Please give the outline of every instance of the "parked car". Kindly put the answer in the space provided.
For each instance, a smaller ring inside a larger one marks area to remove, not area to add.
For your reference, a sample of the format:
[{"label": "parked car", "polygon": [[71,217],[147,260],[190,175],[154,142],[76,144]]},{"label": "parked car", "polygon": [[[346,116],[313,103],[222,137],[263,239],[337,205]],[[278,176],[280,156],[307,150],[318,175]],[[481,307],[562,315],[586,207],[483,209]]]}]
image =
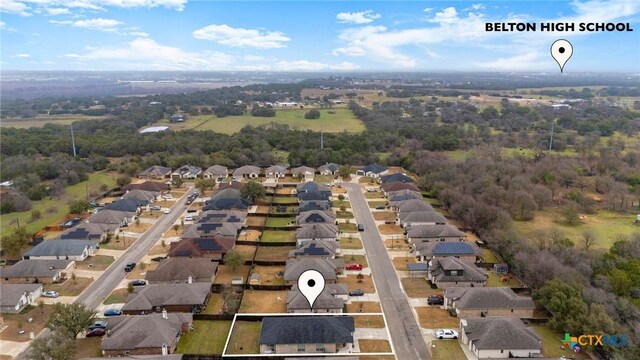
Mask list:
[{"label": "parked car", "polygon": [[173,196],[170,194],[166,194],[161,197],[164,199],[170,200],[168,199],[173,199]]},{"label": "parked car", "polygon": [[427,300],[428,305],[442,305],[444,304],[444,300],[442,296],[438,295],[432,295],[428,297]]},{"label": "parked car", "polygon": [[450,329],[439,329],[441,330],[436,330],[435,335],[436,339],[457,339],[458,337],[458,332],[454,330]]},{"label": "parked car", "polygon": [[136,267],[136,263],[128,263],[125,267],[125,269],[124,267],[125,272],[130,272]]},{"label": "parked car", "polygon": [[188,208],[187,213],[194,213],[198,211],[197,209],[189,209]]},{"label": "parked car", "polygon": [[52,298],[56,298],[59,297],[59,293],[55,291],[46,291],[42,293],[42,297]]},{"label": "parked car", "polygon": [[106,320],[97,320],[87,328],[90,330],[99,329],[106,329],[106,328],[108,324]]},{"label": "parked car", "polygon": [[188,215],[183,219],[186,221],[194,221],[195,217],[192,215]]},{"label": "parked car", "polygon": [[362,224],[358,224],[358,231],[364,231],[364,225]]},{"label": "parked car", "polygon": [[167,258],[165,257],[158,256],[160,257],[155,257],[151,259],[152,261],[159,262]]},{"label": "parked car", "polygon": [[130,282],[131,285],[135,287],[138,286],[145,286],[147,284],[146,280],[134,280]]},{"label": "parked car", "polygon": [[361,289],[356,289],[349,292],[349,296],[362,296],[364,295],[364,291]]},{"label": "parked car", "polygon": [[168,214],[172,211],[171,210],[170,208],[166,208],[165,210],[164,208],[164,214]]},{"label": "parked car", "polygon": [[361,270],[363,269],[363,265],[358,263],[353,263],[345,266],[345,269],[348,270]]},{"label": "parked car", "polygon": [[377,192],[377,189],[373,188],[368,188],[367,191],[368,192],[370,193]]},{"label": "parked car", "polygon": [[106,317],[115,316],[119,316],[123,314],[123,313],[121,310],[117,309],[108,309],[104,311],[103,315]]},{"label": "parked car", "polygon": [[386,208],[384,205],[377,205],[375,208],[375,209],[380,210],[382,210]]},{"label": "parked car", "polygon": [[89,331],[86,335],[87,338],[94,337],[101,337],[105,335],[106,333],[106,329],[102,328],[96,328],[94,329]]},{"label": "parked car", "polygon": [[161,206],[159,206],[155,205],[157,206],[153,206],[149,209],[158,211],[162,209]]},{"label": "parked car", "polygon": [[197,191],[193,193],[192,196],[196,197],[200,196],[200,193]]}]

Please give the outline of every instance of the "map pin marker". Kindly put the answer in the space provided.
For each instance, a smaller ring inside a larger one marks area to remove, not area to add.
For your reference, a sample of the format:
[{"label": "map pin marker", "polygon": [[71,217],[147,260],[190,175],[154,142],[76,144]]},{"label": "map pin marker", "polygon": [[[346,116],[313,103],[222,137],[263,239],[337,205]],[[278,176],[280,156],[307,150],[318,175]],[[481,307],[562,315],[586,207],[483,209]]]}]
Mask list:
[{"label": "map pin marker", "polygon": [[559,65],[562,73],[564,67],[566,63],[571,57],[573,53],[573,49],[572,44],[568,41],[564,39],[557,39],[552,45],[550,51],[553,58]]},{"label": "map pin marker", "polygon": [[298,289],[307,300],[312,309],[315,301],[320,294],[324,289],[325,285],[325,280],[322,274],[315,270],[306,270],[299,276],[298,281]]}]

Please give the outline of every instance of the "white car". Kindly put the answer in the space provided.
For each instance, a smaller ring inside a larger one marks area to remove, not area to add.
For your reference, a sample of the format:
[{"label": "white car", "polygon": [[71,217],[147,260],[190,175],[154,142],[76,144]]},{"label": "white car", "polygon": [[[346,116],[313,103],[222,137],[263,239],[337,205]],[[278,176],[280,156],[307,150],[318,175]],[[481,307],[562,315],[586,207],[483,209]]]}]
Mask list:
[{"label": "white car", "polygon": [[162,198],[165,199],[170,200],[168,199],[173,199],[173,196],[170,194],[165,194],[167,195],[163,195]]},{"label": "white car", "polygon": [[170,208],[166,208],[165,210],[164,208],[164,214],[168,214],[172,211],[171,210]]},{"label": "white car", "polygon": [[185,217],[184,220],[187,221],[194,221],[194,217],[193,215],[189,215]]},{"label": "white car", "polygon": [[436,330],[435,335],[436,339],[457,339],[458,337],[458,332],[454,330],[448,329],[439,329],[441,330]]},{"label": "white car", "polygon": [[44,297],[51,298],[55,298],[59,297],[59,293],[55,291],[46,291],[42,293],[43,298]]}]

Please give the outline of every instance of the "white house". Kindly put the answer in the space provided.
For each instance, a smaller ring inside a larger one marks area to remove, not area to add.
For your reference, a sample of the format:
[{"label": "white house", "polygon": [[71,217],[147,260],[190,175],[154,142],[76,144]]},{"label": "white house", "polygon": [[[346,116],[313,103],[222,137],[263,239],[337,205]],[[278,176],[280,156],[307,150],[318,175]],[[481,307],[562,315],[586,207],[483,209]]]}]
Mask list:
[{"label": "white house", "polygon": [[0,313],[18,313],[24,309],[28,305],[35,305],[42,294],[43,290],[43,284],[0,284]]}]

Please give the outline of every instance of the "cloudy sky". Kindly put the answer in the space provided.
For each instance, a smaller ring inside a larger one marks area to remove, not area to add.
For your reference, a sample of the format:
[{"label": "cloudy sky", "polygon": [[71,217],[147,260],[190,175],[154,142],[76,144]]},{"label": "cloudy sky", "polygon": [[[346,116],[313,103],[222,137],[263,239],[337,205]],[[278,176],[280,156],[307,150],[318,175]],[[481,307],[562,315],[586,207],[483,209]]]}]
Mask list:
[{"label": "cloudy sky", "polygon": [[[362,71],[370,70],[415,71],[461,70],[466,71],[554,71],[559,69],[548,53],[554,39],[565,38],[573,44],[574,53],[564,71],[625,71],[640,72],[640,0],[516,1],[410,1],[406,2],[358,1],[254,1],[122,0],[0,0],[1,69],[44,70],[250,70],[281,71]],[[485,32],[484,22],[630,22],[635,31],[628,33],[505,33]]]}]

